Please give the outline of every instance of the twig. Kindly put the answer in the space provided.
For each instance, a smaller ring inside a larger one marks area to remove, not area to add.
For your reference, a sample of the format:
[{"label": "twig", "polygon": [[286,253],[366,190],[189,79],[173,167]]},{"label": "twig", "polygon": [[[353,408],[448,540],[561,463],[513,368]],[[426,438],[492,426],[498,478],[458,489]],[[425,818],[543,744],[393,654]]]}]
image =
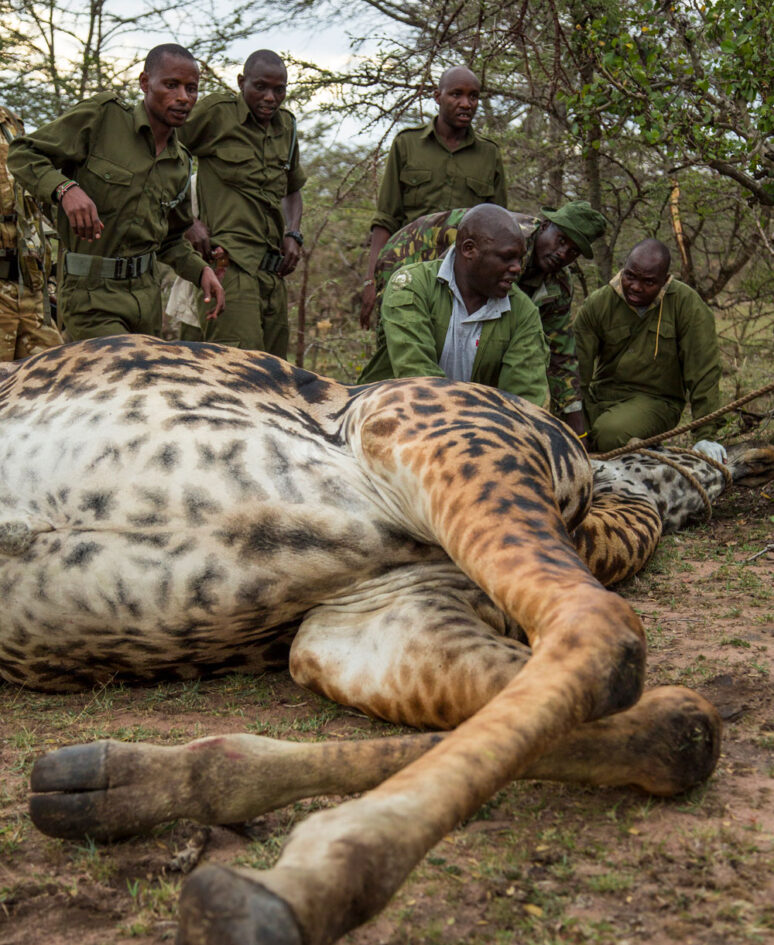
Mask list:
[{"label": "twig", "polygon": [[751,556],[745,559],[745,563],[752,561],[762,556],[770,551],[774,551],[774,542],[767,544],[762,550]]}]

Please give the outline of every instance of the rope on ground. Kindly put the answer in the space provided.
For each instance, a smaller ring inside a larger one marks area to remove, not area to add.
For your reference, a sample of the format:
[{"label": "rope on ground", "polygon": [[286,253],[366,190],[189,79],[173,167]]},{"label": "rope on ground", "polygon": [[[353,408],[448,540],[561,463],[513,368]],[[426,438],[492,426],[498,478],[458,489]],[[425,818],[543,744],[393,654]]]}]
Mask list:
[{"label": "rope on ground", "polygon": [[[660,443],[683,433],[688,432],[716,419],[748,402],[768,393],[774,391],[774,381],[728,404],[705,416],[686,424],[642,440],[631,446],[623,446],[606,453],[594,453],[590,454],[593,459],[606,460],[628,453],[639,451]],[[702,453],[702,458],[707,459]]]}]

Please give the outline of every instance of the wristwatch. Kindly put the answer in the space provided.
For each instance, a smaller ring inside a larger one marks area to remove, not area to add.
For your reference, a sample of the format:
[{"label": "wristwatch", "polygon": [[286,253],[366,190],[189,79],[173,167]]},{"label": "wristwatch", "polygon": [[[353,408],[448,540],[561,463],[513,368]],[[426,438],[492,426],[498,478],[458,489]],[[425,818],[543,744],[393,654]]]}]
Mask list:
[{"label": "wristwatch", "polygon": [[284,237],[291,237],[297,242],[299,246],[303,246],[304,239],[300,231],[293,230],[289,230],[284,233]]}]

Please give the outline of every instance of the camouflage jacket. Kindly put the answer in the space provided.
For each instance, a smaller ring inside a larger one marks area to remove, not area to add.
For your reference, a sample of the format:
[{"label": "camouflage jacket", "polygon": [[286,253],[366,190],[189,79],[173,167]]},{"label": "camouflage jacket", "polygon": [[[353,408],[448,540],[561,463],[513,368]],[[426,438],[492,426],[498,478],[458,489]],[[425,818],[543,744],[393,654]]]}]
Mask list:
[{"label": "camouflage jacket", "polygon": [[[517,285],[538,307],[550,353],[548,376],[552,413],[559,415],[571,404],[578,403],[581,396],[574,336],[571,326],[572,281],[567,269],[547,275],[540,273],[533,275],[529,271],[541,218],[521,213],[512,213],[524,234],[527,248],[522,275]],[[459,223],[466,211],[462,208],[422,216],[391,236],[378,257],[375,273],[377,295],[379,300],[389,279],[398,268],[411,263],[433,259],[443,254],[455,242]]]},{"label": "camouflage jacket", "polygon": [[43,232],[42,216],[35,202],[12,177],[7,166],[8,149],[11,141],[24,131],[22,123],[13,113],[0,105],[0,258],[15,259],[18,265],[19,281],[25,288],[35,291],[41,290],[45,275],[50,269],[50,249]]}]

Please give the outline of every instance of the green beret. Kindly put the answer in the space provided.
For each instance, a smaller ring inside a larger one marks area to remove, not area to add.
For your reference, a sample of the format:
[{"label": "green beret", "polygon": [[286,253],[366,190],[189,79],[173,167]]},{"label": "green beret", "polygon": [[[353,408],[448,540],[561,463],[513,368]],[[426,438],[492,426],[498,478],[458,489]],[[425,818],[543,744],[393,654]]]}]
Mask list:
[{"label": "green beret", "polygon": [[588,201],[572,201],[559,209],[548,207],[541,208],[542,215],[553,223],[561,230],[563,234],[573,242],[585,258],[593,259],[593,251],[590,244],[605,232],[607,221],[603,214],[593,209]]}]

